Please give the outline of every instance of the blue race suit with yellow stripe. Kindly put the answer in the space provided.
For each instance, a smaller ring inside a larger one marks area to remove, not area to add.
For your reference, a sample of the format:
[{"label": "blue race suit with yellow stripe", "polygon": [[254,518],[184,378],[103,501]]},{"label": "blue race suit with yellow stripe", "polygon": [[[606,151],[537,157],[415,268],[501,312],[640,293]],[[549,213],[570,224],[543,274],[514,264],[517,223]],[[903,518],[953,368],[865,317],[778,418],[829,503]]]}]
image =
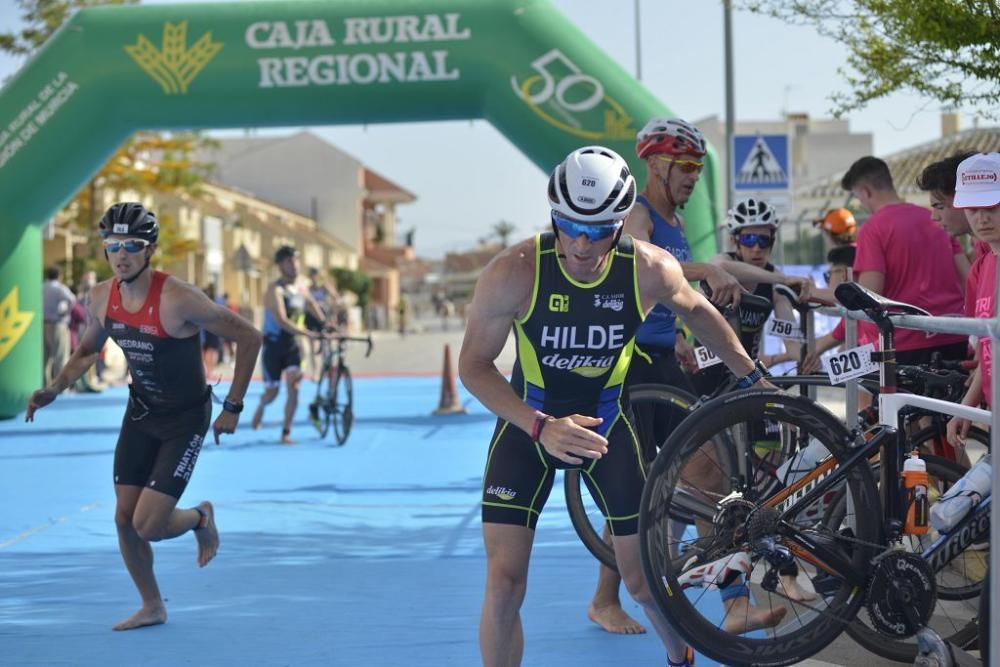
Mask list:
[{"label": "blue race suit with yellow stripe", "polygon": [[[531,305],[525,317],[513,323],[517,339],[517,358],[511,381],[514,390],[530,406],[557,418],[577,414],[603,418],[595,430],[609,440],[608,453],[598,460],[584,459],[582,475],[616,536],[637,533],[637,519],[645,471],[623,386],[635,346],[634,335],[644,317],[639,297],[633,239],[624,235],[609,255],[604,272],[592,283],[581,283],[568,275],[558,258],[555,235],[548,233],[535,237],[535,279]],[[551,489],[555,468],[572,467],[546,453],[543,447],[518,428],[500,418],[491,445],[484,478],[483,522],[523,525],[533,529]]]}]

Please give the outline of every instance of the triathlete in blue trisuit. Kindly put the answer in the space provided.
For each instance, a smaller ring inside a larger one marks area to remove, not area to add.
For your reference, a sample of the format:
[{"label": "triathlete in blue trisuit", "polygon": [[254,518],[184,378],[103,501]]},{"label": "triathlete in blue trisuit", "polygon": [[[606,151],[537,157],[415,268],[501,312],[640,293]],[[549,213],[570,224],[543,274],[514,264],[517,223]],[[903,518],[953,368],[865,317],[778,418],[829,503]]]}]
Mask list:
[{"label": "triathlete in blue trisuit", "polygon": [[[595,146],[574,151],[551,174],[548,191],[554,233],[519,242],[498,255],[480,276],[471,307],[459,363],[461,377],[466,387],[499,418],[488,456],[483,489],[483,529],[489,570],[479,634],[483,661],[487,667],[519,666],[524,647],[519,609],[524,598],[534,528],[549,493],[556,468],[578,467],[611,528],[617,563],[630,594],[641,604],[667,649],[670,665],[689,665],[688,649],[660,614],[651,597],[640,566],[637,520],[646,467],[635,436],[624,384],[639,324],[654,305],[661,302],[680,315],[748,387],[764,378],[765,369],[745,355],[736,337],[715,308],[688,285],[676,260],[664,250],[622,234],[623,222],[636,198],[635,183],[624,160],[609,149]],[[494,364],[514,326],[519,356],[509,383]]]},{"label": "triathlete in blue trisuit", "polygon": [[275,253],[274,260],[281,276],[269,284],[264,299],[264,310],[262,367],[265,384],[265,390],[254,413],[251,426],[258,430],[262,423],[265,407],[278,396],[283,375],[287,386],[287,394],[280,443],[288,445],[293,444],[291,437],[291,427],[297,407],[299,388],[303,375],[301,367],[302,355],[297,336],[318,340],[325,336],[324,332],[311,330],[305,327],[306,314],[310,313],[319,322],[326,322],[326,315],[313,299],[305,285],[299,282],[299,255],[297,250],[290,246],[281,246]]},{"label": "triathlete in blue trisuit", "polygon": [[249,322],[212,301],[197,287],[157,271],[147,270],[158,240],[159,226],[154,214],[138,203],[129,202],[113,205],[100,220],[100,232],[114,277],[93,287],[89,294],[87,328],[68,363],[50,385],[32,394],[25,419],[32,422],[35,412],[50,403],[93,365],[108,336],[123,350],[131,376],[130,395],[114,456],[115,518],[122,558],[143,600],[139,612],[114,626],[119,631],[166,622],[167,612],[154,575],[151,542],[171,539],[193,530],[198,544],[198,564],[203,567],[213,558],[220,544],[212,504],[206,501],[189,510],[176,508],[195,466],[211,416],[211,394],[205,380],[200,347],[200,328],[237,344],[234,377],[213,429],[217,445],[221,433],[234,433],[260,346],[261,335]]}]

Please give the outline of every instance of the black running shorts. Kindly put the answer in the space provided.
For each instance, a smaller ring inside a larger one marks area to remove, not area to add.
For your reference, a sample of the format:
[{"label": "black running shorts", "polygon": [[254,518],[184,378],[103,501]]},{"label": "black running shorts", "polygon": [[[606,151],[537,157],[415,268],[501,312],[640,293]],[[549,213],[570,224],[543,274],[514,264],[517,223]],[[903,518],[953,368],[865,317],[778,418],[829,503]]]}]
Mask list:
[{"label": "black running shorts", "polygon": [[265,338],[263,343],[262,362],[262,369],[265,382],[269,385],[276,385],[280,383],[282,373],[291,368],[299,368],[302,363],[300,348],[294,338],[288,337],[275,340]]},{"label": "black running shorts", "polygon": [[149,413],[138,419],[145,411],[131,400],[125,414],[116,448],[114,462],[114,484],[147,487],[179,499],[188,484],[209,426],[213,403],[206,391],[206,400],[201,404],[171,413]]},{"label": "black running shorts", "polygon": [[646,472],[632,425],[620,415],[608,433],[608,453],[598,460],[585,460],[581,466],[571,466],[549,455],[539,443],[532,442],[529,435],[504,420],[498,421],[490,449],[484,479],[482,502],[482,522],[521,525],[533,529],[551,490],[556,468],[579,468],[586,484],[616,537],[638,533],[638,517],[642,491]]}]

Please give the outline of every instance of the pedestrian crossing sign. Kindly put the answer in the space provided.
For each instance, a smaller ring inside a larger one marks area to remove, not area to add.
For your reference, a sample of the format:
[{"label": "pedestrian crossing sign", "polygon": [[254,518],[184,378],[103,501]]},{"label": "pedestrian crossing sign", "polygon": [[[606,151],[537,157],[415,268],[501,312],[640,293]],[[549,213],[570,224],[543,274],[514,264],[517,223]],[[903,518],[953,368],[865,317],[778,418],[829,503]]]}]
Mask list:
[{"label": "pedestrian crossing sign", "polygon": [[787,135],[755,135],[734,135],[733,140],[733,191],[738,192],[769,190],[788,190],[790,186],[789,144]]}]

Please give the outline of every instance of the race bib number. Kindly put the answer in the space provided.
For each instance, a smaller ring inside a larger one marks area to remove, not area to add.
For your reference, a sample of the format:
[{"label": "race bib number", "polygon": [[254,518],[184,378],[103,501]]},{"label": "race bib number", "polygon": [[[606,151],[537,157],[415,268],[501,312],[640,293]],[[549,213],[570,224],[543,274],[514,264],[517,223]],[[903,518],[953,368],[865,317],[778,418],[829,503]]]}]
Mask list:
[{"label": "race bib number", "polygon": [[802,341],[804,338],[799,328],[798,323],[793,320],[772,319],[768,333],[779,338],[797,341]]},{"label": "race bib number", "polygon": [[878,364],[872,361],[871,356],[874,351],[874,344],[870,343],[865,345],[838,353],[831,356],[826,360],[826,367],[831,384],[839,384],[851,379],[865,375],[878,370]]},{"label": "race bib number", "polygon": [[722,363],[722,360],[714,354],[711,350],[704,346],[699,346],[694,349],[694,352],[699,370]]}]

